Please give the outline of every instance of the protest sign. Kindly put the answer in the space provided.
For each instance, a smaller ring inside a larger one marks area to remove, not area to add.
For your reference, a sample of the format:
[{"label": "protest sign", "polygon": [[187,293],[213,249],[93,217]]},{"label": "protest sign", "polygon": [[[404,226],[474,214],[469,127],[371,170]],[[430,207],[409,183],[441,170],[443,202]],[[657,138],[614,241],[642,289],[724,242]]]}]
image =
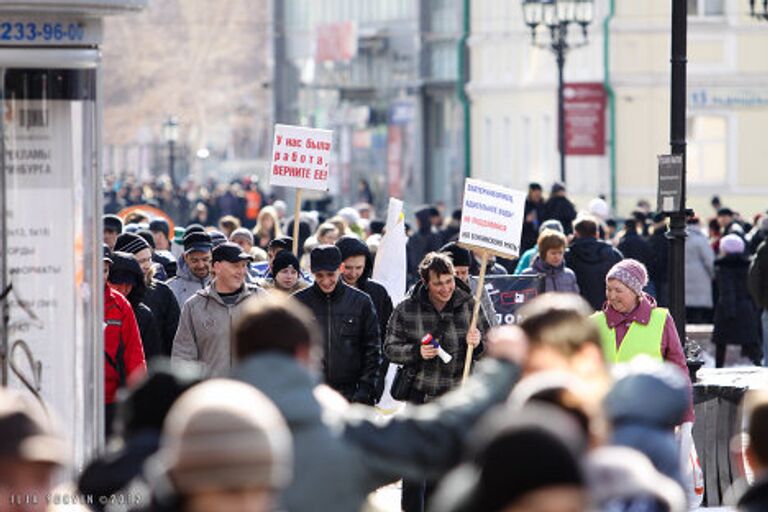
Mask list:
[{"label": "protest sign", "polygon": [[[518,257],[524,215],[525,193],[478,180],[466,178],[459,240],[459,244],[471,250],[479,251],[481,255],[481,263],[473,313],[470,325],[470,332],[475,331],[489,253],[505,257]],[[467,349],[462,383],[466,381],[469,373],[474,347],[470,344]]]},{"label": "protest sign", "polygon": [[460,244],[470,249],[484,250],[496,255],[509,258],[518,257],[524,216],[525,193],[478,180],[468,178],[465,182],[465,187],[459,240]]},{"label": "protest sign", "polygon": [[276,124],[275,128],[273,148],[273,157],[270,174],[270,185],[315,190],[327,191],[332,144],[332,131],[288,125]]},{"label": "protest sign", "polygon": [[333,132],[329,130],[317,129],[290,125],[276,124],[275,129],[273,147],[273,158],[270,171],[270,185],[296,188],[293,239],[293,251],[298,257],[298,237],[301,202],[301,189],[327,191],[332,146]]}]

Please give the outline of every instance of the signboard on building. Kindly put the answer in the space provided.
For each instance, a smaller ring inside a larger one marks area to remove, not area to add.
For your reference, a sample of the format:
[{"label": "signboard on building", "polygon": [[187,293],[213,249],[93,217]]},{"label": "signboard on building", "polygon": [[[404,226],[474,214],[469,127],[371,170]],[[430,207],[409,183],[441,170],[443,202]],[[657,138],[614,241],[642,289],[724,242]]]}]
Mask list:
[{"label": "signboard on building", "polygon": [[677,154],[673,155],[658,155],[658,197],[657,210],[666,213],[670,213],[679,211],[681,206],[681,199],[683,188],[683,159],[682,155]]},{"label": "signboard on building", "polygon": [[270,173],[270,185],[304,189],[328,191],[329,168],[333,141],[333,131],[288,125],[276,124],[273,145],[273,158]]},{"label": "signboard on building", "polygon": [[710,108],[721,109],[725,108],[727,109],[768,108],[768,90],[764,87],[702,87],[689,89],[688,100],[688,105],[690,109],[703,109]]},{"label": "signboard on building", "polygon": [[565,151],[568,156],[599,156],[605,154],[605,117],[606,93],[602,83],[565,83],[564,88],[565,132]]},{"label": "signboard on building", "polygon": [[459,241],[462,245],[482,250],[505,257],[518,257],[524,213],[525,193],[475,179],[466,178]]},{"label": "signboard on building", "polygon": [[316,31],[315,61],[319,62],[336,61],[348,61],[357,55],[358,45],[357,27],[355,22],[351,21],[343,21],[318,25]]}]

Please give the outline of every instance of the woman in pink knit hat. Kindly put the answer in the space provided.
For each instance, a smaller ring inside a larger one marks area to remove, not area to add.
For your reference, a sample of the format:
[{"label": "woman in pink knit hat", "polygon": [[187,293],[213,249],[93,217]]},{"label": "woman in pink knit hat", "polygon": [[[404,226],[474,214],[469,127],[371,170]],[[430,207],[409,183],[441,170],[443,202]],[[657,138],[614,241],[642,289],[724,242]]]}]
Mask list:
[{"label": "woman in pink knit hat", "polygon": [[[685,375],[689,376],[686,360],[673,318],[666,308],[657,307],[655,299],[643,291],[648,283],[648,274],[644,265],[639,261],[627,258],[612,267],[606,276],[606,301],[601,311],[591,315],[600,330],[603,349],[608,364],[627,362],[639,355],[644,355],[660,361],[665,360],[677,365]],[[692,400],[685,421],[693,421]]]}]

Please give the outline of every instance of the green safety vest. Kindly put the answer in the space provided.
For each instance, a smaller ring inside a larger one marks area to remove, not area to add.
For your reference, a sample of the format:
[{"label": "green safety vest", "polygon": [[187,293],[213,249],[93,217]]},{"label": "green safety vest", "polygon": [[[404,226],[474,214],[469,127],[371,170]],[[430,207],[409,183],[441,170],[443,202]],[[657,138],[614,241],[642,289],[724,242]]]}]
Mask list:
[{"label": "green safety vest", "polygon": [[617,351],[616,346],[616,335],[615,328],[609,328],[605,313],[601,311],[594,313],[591,317],[596,323],[600,332],[603,351],[609,364],[627,362],[640,355],[646,355],[660,361],[664,358],[661,353],[663,332],[668,314],[668,309],[656,307],[651,310],[650,320],[647,325],[636,322],[632,322]]}]

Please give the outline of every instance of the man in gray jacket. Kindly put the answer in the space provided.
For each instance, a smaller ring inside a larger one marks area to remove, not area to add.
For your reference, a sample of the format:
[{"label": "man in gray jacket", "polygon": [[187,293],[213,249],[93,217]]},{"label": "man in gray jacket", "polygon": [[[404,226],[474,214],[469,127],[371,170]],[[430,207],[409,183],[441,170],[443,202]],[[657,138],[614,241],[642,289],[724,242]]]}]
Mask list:
[{"label": "man in gray jacket", "polygon": [[247,264],[252,258],[236,244],[229,242],[220,245],[212,251],[213,271],[216,277],[207,287],[196,292],[183,306],[177,332],[173,343],[172,360],[189,360],[204,363],[208,376],[221,376],[226,374],[232,365],[232,352],[230,344],[230,334],[232,325],[236,322],[246,300],[255,294],[257,289],[246,286],[245,279]]},{"label": "man in gray jacket", "polygon": [[527,346],[519,328],[508,326],[488,338],[488,358],[479,364],[475,373],[462,388],[447,394],[426,405],[409,407],[405,412],[384,423],[377,419],[373,408],[357,404],[351,406],[324,384],[319,386],[316,371],[319,347],[319,334],[310,311],[293,298],[265,296],[247,303],[233,332],[233,342],[239,364],[233,376],[255,386],[273,401],[286,419],[294,439],[294,479],[280,497],[280,507],[291,512],[312,511],[358,512],[369,493],[404,476],[410,478],[436,478],[458,462],[464,447],[462,441],[471,427],[490,407],[505,400],[519,375],[519,363],[524,359]]},{"label": "man in gray jacket", "polygon": [[212,240],[208,233],[196,231],[185,235],[183,261],[179,264],[176,277],[166,282],[176,297],[179,306],[183,306],[187,300],[200,290],[204,289],[211,282],[211,262]]}]

